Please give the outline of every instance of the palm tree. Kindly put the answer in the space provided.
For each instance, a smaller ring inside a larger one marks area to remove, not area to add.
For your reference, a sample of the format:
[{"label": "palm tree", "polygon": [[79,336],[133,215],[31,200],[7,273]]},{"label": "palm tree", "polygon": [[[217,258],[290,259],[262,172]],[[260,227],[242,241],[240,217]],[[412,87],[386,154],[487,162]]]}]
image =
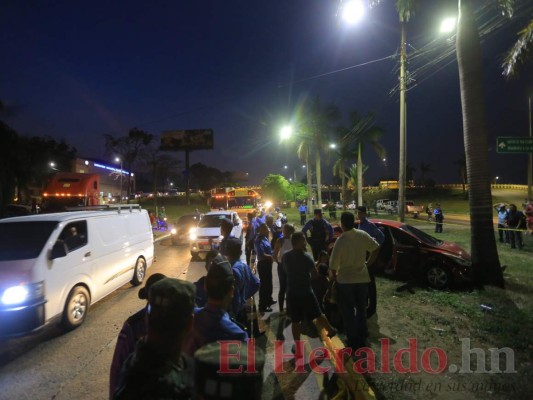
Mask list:
[{"label": "palm tree", "polygon": [[[310,103],[304,105],[303,111],[304,119],[300,126],[300,135],[299,154],[306,156],[308,168],[308,183],[309,185],[311,173],[308,162],[312,153],[314,153],[315,159],[317,194],[317,203],[319,209],[322,205],[321,184],[321,153],[327,151],[329,134],[333,128],[333,123],[340,118],[340,113],[337,107],[331,104],[324,107],[321,102],[319,97],[315,97]],[[307,191],[310,192],[310,187]]]},{"label": "palm tree", "polygon": [[297,153],[299,158],[305,163],[306,169],[307,191],[307,207],[309,213],[310,209],[312,195],[312,175],[311,166],[309,162],[310,152],[310,143],[306,140],[302,140],[298,146]]},{"label": "palm tree", "polygon": [[527,57],[531,55],[530,51],[533,45],[533,21],[532,19],[523,30],[519,32],[519,37],[517,41],[509,51],[505,58],[503,65],[504,70],[503,73],[506,76],[513,76],[517,70],[517,65],[525,62]]},{"label": "palm tree", "polygon": [[467,193],[466,192],[467,177],[466,164],[466,156],[463,154],[459,159],[454,162],[454,164],[458,165],[458,172],[461,178],[462,184],[463,194]]},{"label": "palm tree", "polygon": [[459,72],[463,122],[463,128],[469,196],[471,236],[471,251],[473,267],[478,284],[492,284],[504,288],[503,276],[497,250],[492,219],[492,203],[488,154],[488,135],[485,111],[484,94],[482,78],[482,64],[479,35],[473,11],[473,5],[471,0],[459,0],[459,17],[457,33],[457,59]]},{"label": "palm tree", "polygon": [[412,181],[414,178],[414,173],[416,170],[416,168],[409,163],[407,163],[406,166],[406,177],[407,181]]},{"label": "palm tree", "polygon": [[426,174],[430,172],[432,172],[431,164],[427,164],[423,162],[421,162],[419,167],[420,171],[420,182],[421,186],[425,186],[426,184]]},{"label": "palm tree", "polygon": [[[362,117],[355,111],[350,113],[350,125],[352,128],[350,133],[352,142],[356,145],[357,165],[363,165],[362,154],[366,145],[370,145],[374,150],[380,159],[384,158],[386,153],[385,149],[379,142],[383,134],[383,130],[379,127],[374,125],[375,119],[374,114],[368,114]],[[357,181],[358,193],[357,204],[362,206],[363,202],[362,194],[363,190],[363,185],[362,176],[365,168],[357,168]]]},{"label": "palm tree", "polygon": [[343,127],[339,127],[337,130],[337,136],[336,145],[334,153],[337,158],[333,166],[333,175],[341,178],[341,199],[344,206],[348,197],[346,195],[347,189],[347,184],[348,172],[346,166],[346,162],[354,155],[353,146],[353,142],[351,142],[350,129]]}]

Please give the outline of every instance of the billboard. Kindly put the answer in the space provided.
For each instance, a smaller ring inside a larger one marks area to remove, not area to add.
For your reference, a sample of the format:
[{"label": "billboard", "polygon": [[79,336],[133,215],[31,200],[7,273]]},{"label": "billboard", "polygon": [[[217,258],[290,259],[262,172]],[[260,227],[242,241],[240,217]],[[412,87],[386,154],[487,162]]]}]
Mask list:
[{"label": "billboard", "polygon": [[197,129],[195,130],[164,131],[161,135],[161,142],[160,149],[163,150],[173,151],[190,150],[206,150],[213,149],[213,129]]}]

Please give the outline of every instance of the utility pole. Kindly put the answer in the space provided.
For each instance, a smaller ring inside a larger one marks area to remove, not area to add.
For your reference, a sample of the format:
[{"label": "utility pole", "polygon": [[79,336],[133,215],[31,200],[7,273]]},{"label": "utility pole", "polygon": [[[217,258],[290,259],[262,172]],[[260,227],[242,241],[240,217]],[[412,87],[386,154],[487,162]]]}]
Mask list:
[{"label": "utility pole", "polygon": [[400,221],[404,223],[405,217],[405,202],[406,180],[406,155],[407,151],[406,140],[406,33],[405,22],[401,20],[401,34],[400,57],[400,80],[399,84],[400,92],[400,135],[399,144],[400,148],[399,163],[399,181],[398,204],[398,212]]}]

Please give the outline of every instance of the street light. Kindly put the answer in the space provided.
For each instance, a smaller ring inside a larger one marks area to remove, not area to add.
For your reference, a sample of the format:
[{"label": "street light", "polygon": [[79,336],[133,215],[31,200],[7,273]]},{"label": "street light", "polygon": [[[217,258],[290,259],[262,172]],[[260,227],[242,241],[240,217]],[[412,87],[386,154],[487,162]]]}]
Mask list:
[{"label": "street light", "polygon": [[353,0],[347,2],[342,11],[342,16],[343,20],[350,24],[354,24],[360,21],[363,17],[365,13],[365,6],[362,0]]},{"label": "street light", "polygon": [[440,32],[443,33],[450,33],[455,31],[456,29],[456,18],[454,17],[449,17],[444,19],[441,23],[440,28]]},{"label": "street light", "polygon": [[122,202],[123,182],[122,179],[123,173],[123,169],[122,158],[116,157],[115,160],[115,162],[120,163],[120,205]]},{"label": "street light", "polygon": [[292,135],[292,127],[290,126],[286,126],[282,128],[280,133],[281,139],[281,140],[285,140],[290,138]]}]

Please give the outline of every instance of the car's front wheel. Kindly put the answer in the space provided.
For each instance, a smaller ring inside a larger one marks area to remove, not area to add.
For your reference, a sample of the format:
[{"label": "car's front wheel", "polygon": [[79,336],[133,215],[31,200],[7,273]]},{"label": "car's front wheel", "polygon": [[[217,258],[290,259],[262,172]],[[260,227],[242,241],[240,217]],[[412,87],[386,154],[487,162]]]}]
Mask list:
[{"label": "car's front wheel", "polygon": [[133,286],[137,286],[141,284],[143,281],[145,277],[146,273],[146,262],[143,257],[139,257],[136,262],[134,269],[133,279],[132,277],[131,283]]},{"label": "car's front wheel", "polygon": [[86,317],[90,303],[90,296],[88,290],[82,286],[76,286],[70,292],[64,307],[62,322],[63,327],[67,330],[73,330],[82,324]]},{"label": "car's front wheel", "polygon": [[443,265],[430,265],[426,270],[426,280],[429,286],[438,289],[443,289],[451,285],[452,281],[452,276],[448,268]]}]

